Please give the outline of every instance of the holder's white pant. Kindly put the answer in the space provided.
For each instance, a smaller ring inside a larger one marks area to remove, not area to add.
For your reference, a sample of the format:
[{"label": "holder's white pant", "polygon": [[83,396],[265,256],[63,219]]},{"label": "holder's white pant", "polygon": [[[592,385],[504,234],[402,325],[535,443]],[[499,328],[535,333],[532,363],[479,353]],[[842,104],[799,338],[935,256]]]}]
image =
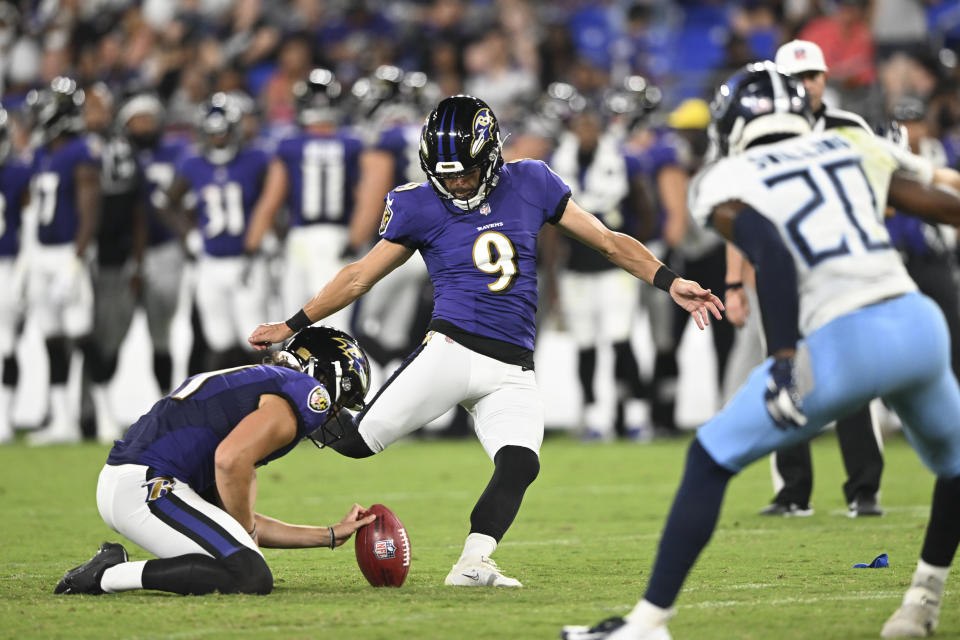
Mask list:
[{"label": "holder's white pant", "polygon": [[173,478],[173,485],[161,487],[147,481],[148,466],[133,464],[105,465],[100,474],[97,487],[97,507],[104,522],[115,531],[161,559],[189,554],[201,554],[217,558],[225,557],[244,547],[263,555],[241,524],[223,510],[201,498],[188,484]]}]

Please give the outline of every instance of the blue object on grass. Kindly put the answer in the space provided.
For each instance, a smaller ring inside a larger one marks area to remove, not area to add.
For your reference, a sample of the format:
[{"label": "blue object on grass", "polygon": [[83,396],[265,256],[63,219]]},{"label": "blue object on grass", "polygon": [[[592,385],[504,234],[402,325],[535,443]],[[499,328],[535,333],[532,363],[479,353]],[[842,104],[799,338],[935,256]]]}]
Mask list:
[{"label": "blue object on grass", "polygon": [[888,557],[886,553],[884,553],[876,557],[870,564],[859,563],[852,566],[855,568],[888,568],[889,566]]}]

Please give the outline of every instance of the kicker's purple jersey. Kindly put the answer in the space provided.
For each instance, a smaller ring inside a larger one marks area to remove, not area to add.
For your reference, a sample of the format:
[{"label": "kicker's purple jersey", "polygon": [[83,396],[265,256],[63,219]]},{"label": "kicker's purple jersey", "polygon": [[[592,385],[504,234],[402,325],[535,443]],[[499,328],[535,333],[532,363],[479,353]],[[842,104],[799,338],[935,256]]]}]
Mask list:
[{"label": "kicker's purple jersey", "polygon": [[242,255],[244,251],[243,242],[250,216],[261,191],[269,157],[260,149],[244,148],[228,163],[221,165],[214,164],[201,155],[193,155],[183,160],[177,171],[189,184],[197,200],[198,224],[204,240],[204,250],[208,255],[220,257]]},{"label": "kicker's purple jersey", "polygon": [[28,188],[32,172],[30,168],[24,164],[13,160],[7,160],[0,169],[0,195],[2,199],[0,203],[0,257],[7,257],[16,255],[19,249],[22,209],[25,193]]},{"label": "kicker's purple jersey", "polygon": [[148,218],[148,242],[151,247],[173,240],[174,235],[171,229],[161,221],[159,211],[166,207],[166,193],[173,183],[176,169],[180,161],[187,153],[189,146],[184,140],[163,140],[156,149],[143,149],[137,155],[137,161],[144,180],[144,193]]},{"label": "kicker's purple jersey", "polygon": [[44,146],[36,150],[32,166],[31,199],[37,208],[38,240],[43,245],[56,245],[74,242],[79,219],[76,203],[76,190],[75,169],[82,164],[92,164],[99,168],[102,143],[94,134],[72,138],[53,151]]},{"label": "kicker's purple jersey", "polygon": [[360,176],[359,158],[364,146],[360,139],[344,131],[327,136],[303,133],[283,141],[277,146],[276,155],[285,166],[289,179],[287,199],[290,210],[290,226],[301,226],[318,223],[327,223],[348,225],[354,204],[354,191]]},{"label": "kicker's purple jersey", "polygon": [[397,125],[383,130],[373,148],[391,154],[394,159],[394,169],[393,184],[399,185],[411,182],[420,182],[426,179],[419,163],[419,143],[422,125]]},{"label": "kicker's purple jersey", "polygon": [[214,455],[218,446],[244,418],[258,408],[261,396],[269,394],[280,396],[288,402],[297,419],[296,435],[291,442],[257,462],[258,466],[278,458],[292,450],[300,440],[322,426],[328,415],[331,402],[327,390],[311,376],[301,372],[276,366],[256,365],[203,373],[189,378],[168,396],[160,400],[127,431],[122,440],[116,440],[106,462],[113,465],[135,464],[153,467],[161,475],[169,475],[187,483],[199,493],[215,482]]},{"label": "kicker's purple jersey", "polygon": [[537,297],[536,248],[538,232],[545,222],[559,222],[571,189],[541,161],[523,160],[503,165],[498,184],[484,203],[474,211],[462,212],[441,200],[429,185],[412,183],[398,187],[388,194],[379,234],[384,238],[420,251],[434,286],[434,320],[443,320],[468,333],[509,343],[532,351],[534,347]]}]

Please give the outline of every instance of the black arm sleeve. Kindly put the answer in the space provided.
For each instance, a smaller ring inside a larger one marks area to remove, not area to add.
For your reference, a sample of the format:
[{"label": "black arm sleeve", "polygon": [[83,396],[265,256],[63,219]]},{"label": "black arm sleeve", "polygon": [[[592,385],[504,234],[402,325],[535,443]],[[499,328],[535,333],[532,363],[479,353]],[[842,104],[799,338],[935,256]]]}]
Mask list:
[{"label": "black arm sleeve", "polygon": [[799,298],[796,267],[793,258],[773,223],[749,207],[740,211],[733,223],[733,242],[745,253],[756,270],[757,288],[767,345],[768,353],[772,354],[781,349],[793,349],[799,339]]}]

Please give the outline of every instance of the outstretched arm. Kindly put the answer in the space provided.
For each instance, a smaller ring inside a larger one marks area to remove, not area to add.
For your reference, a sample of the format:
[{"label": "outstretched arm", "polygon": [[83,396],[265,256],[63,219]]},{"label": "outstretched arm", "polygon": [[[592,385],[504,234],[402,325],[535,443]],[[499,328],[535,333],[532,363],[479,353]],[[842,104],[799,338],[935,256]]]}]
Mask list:
[{"label": "outstretched arm", "polygon": [[[898,210],[930,222],[960,225],[960,194],[949,179],[935,179],[934,185],[929,186],[900,174],[894,174],[889,185],[889,203]],[[943,178],[948,178],[953,174],[943,173]]]},{"label": "outstretched arm", "polygon": [[[382,239],[359,261],[347,265],[308,302],[297,315],[286,322],[261,324],[248,336],[248,341],[255,349],[264,350],[272,344],[282,342],[290,337],[299,329],[318,321],[347,306],[369,290],[375,283],[409,259],[414,251],[401,244]],[[296,326],[305,322],[302,326]]]},{"label": "outstretched arm", "polygon": [[613,263],[640,279],[668,291],[676,303],[690,313],[701,329],[708,325],[710,313],[720,320],[723,304],[718,297],[703,289],[695,282],[675,277],[671,283],[655,282],[657,273],[664,265],[641,243],[631,236],[610,230],[597,218],[584,210],[572,200],[569,200],[562,216],[557,225],[565,234],[596,250]]},{"label": "outstretched arm", "polygon": [[224,510],[240,523],[260,546],[277,548],[330,547],[338,546],[347,540],[357,528],[374,520],[375,516],[359,519],[360,506],[356,504],[342,521],[332,526],[314,526],[292,525],[254,512],[257,487],[255,466],[258,461],[291,442],[296,436],[297,420],[290,405],[280,396],[268,394],[261,397],[258,409],[246,416],[219,445],[215,454],[215,475],[217,491]]}]

